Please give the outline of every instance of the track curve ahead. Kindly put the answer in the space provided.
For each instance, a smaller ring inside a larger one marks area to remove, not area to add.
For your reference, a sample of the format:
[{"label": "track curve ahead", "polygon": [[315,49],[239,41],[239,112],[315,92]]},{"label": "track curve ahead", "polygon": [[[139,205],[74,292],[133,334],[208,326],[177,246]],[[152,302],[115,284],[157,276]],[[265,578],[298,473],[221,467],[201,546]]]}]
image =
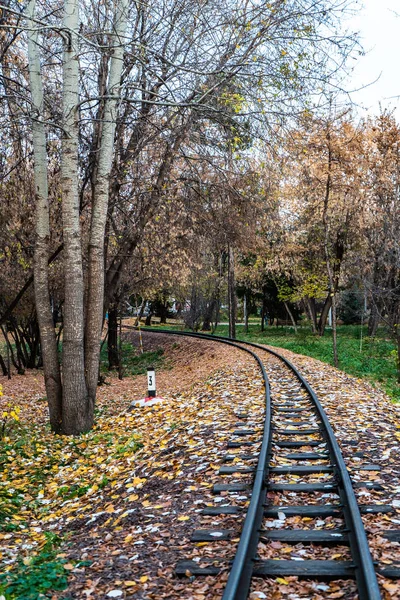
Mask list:
[{"label": "track curve ahead", "polygon": [[[244,600],[248,597],[252,578],[295,575],[310,579],[355,579],[360,600],[380,600],[381,596],[374,564],[350,476],[328,418],[314,391],[292,363],[275,351],[258,344],[211,335],[177,331],[142,328],[144,332],[192,337],[210,340],[235,347],[251,355],[259,365],[265,385],[265,416],[261,448],[256,469],[252,469],[254,477],[250,500],[236,553],[221,600]],[[289,543],[309,543],[326,545],[345,544],[349,546],[352,561],[323,560],[306,560],[299,562],[291,560],[260,560],[257,556],[257,549],[260,539],[279,540]],[[344,521],[344,528],[332,530],[311,529],[283,529],[271,532],[261,529],[263,518],[282,511],[292,515],[296,514],[317,517],[321,515],[340,515]],[[297,386],[296,391],[291,383],[291,401],[274,405],[271,398],[269,381],[262,358],[262,353],[272,355],[289,369]],[[306,504],[290,507],[268,507],[266,499],[267,490],[290,490],[299,494],[335,490],[340,498],[340,505]],[[276,467],[270,467],[272,438],[273,434],[278,437],[273,446],[298,449],[311,445],[321,447],[321,442],[325,444],[326,452],[292,454],[286,455],[287,459],[296,461],[296,467],[291,463]],[[288,474],[307,475],[331,473],[332,479],[331,483],[291,484],[269,484],[270,473],[281,477]],[[202,569],[195,563],[183,560],[176,567],[176,574],[209,575],[218,572],[218,568]],[[304,413],[311,416],[311,422],[287,421],[289,429],[281,430],[274,425],[285,423],[284,418],[302,418]],[[239,467],[225,467],[220,470],[221,474],[244,473]],[[318,433],[321,438],[320,442],[312,442],[306,437]],[[314,460],[329,461],[328,465],[320,463],[309,465]],[[317,429],[304,429],[304,425],[313,426],[317,425]],[[369,511],[380,510],[376,507],[365,508]]]}]

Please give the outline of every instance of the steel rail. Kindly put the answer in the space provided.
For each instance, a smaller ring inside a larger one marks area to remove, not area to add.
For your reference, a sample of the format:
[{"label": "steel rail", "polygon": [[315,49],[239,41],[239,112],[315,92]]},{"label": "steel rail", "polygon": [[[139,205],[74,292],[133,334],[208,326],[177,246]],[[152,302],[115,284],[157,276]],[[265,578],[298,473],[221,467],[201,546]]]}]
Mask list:
[{"label": "steel rail", "polygon": [[222,600],[246,600],[248,593],[256,550],[259,534],[253,527],[259,528],[262,520],[264,500],[262,503],[260,516],[260,498],[266,494],[266,478],[271,440],[271,406],[269,381],[262,361],[255,353],[239,344],[244,344],[271,354],[283,362],[292,371],[311,398],[322,424],[322,434],[328,445],[338,483],[338,487],[345,521],[350,541],[350,548],[355,568],[355,576],[360,600],[382,600],[372,557],[357,501],[348,471],[335,435],[324,409],[310,385],[293,364],[280,354],[260,344],[220,336],[179,331],[142,328],[142,331],[192,337],[225,343],[249,352],[257,361],[261,368],[266,386],[266,418],[264,426],[263,442],[260,452],[251,499],[243,527],[241,537]]}]

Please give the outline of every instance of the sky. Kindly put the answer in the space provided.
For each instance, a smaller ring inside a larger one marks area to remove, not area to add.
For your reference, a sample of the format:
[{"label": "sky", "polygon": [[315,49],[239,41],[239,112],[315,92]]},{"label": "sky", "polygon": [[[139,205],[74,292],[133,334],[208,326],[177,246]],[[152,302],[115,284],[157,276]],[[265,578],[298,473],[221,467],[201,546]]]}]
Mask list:
[{"label": "sky", "polygon": [[357,58],[354,62],[354,69],[347,85],[348,90],[356,89],[371,84],[363,90],[351,93],[351,100],[359,106],[358,111],[361,116],[380,114],[379,103],[384,108],[394,108],[396,116],[400,120],[400,0],[362,0],[363,7],[357,15],[349,20],[347,25],[350,30],[359,31],[360,41],[366,54]]}]

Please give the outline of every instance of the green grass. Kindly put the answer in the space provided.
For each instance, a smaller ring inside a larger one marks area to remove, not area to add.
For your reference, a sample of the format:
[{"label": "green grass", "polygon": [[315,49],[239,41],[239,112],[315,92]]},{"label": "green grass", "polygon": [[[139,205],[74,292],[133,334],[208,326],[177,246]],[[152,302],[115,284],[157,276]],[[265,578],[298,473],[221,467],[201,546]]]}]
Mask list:
[{"label": "green grass", "polygon": [[6,600],[36,600],[47,597],[47,592],[64,590],[67,586],[67,573],[64,568],[65,560],[61,560],[57,558],[57,548],[62,540],[56,534],[47,533],[47,542],[41,552],[37,555],[25,561],[19,559],[15,567],[11,571],[0,574],[0,594],[3,594]]},{"label": "green grass", "polygon": [[[128,342],[124,342],[122,345],[122,354],[123,372],[124,376],[133,376],[147,373],[147,367],[153,367],[158,369],[163,368],[168,368],[168,365],[165,359],[163,349],[161,348],[151,352],[145,352],[141,354],[138,349]],[[108,365],[107,350],[104,346],[101,353],[101,373],[108,373]]]},{"label": "green grass", "polygon": [[[384,329],[380,329],[375,339],[367,338],[367,326],[362,327],[362,344],[360,349],[361,326],[357,325],[338,326],[338,348],[339,368],[349,374],[361,378],[365,378],[374,383],[378,383],[394,401],[400,402],[400,385],[397,380],[397,353],[395,345],[388,337]],[[240,339],[287,349],[297,353],[312,357],[333,365],[332,332],[328,329],[322,338],[312,334],[309,327],[299,327],[297,335],[291,327],[266,326],[265,332],[261,332],[259,322],[255,324],[251,318],[249,326],[249,333],[244,335],[242,325],[237,326],[237,338]],[[228,336],[228,325],[219,325],[215,333],[224,336]],[[182,330],[181,325],[175,328]]]}]

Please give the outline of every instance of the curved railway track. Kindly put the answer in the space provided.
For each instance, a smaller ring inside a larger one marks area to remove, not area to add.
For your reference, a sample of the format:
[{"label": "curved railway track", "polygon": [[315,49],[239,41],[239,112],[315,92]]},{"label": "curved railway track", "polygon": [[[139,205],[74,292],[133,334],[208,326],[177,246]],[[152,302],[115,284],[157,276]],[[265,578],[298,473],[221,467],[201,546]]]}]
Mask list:
[{"label": "curved railway track", "polygon": [[[226,455],[225,463],[240,457],[241,462],[232,466],[222,465],[220,475],[251,474],[253,478],[252,488],[240,482],[216,485],[214,492],[234,492],[247,490],[251,495],[235,557],[232,563],[222,600],[246,600],[253,578],[296,576],[313,580],[355,579],[360,600],[377,600],[381,598],[376,571],[388,577],[397,576],[388,569],[376,569],[369,548],[366,534],[351,479],[329,420],[314,391],[292,363],[276,352],[254,343],[236,341],[218,336],[174,331],[142,329],[147,332],[186,336],[211,340],[238,348],[250,354],[259,364],[265,386],[265,412],[261,448],[259,452],[257,466],[253,467],[254,455],[238,454]],[[328,547],[349,546],[352,560],[261,560],[258,551],[260,541],[277,541],[289,544],[315,544]],[[280,529],[271,531],[263,528],[263,519],[296,516],[319,519],[331,516],[342,519],[344,526],[337,529]],[[270,387],[263,356],[273,356],[287,367],[282,382],[285,392],[285,402],[275,401],[270,392]],[[239,422],[227,447],[249,449],[254,443],[255,430],[250,428],[246,422],[247,414],[238,414]],[[177,575],[216,575],[220,570],[215,561],[208,567],[200,567],[195,561],[181,560],[176,567]],[[303,499],[303,503],[293,506],[268,506],[267,495],[269,491],[280,493],[293,492]],[[326,492],[338,494],[340,500],[337,504],[312,503],[311,495]],[[204,515],[227,515],[236,513],[236,507],[215,507],[203,510]],[[223,535],[206,529],[195,531],[192,540],[215,540],[214,535]],[[362,506],[363,513],[390,512],[392,507],[383,505]],[[286,463],[274,467],[276,452],[285,452]],[[294,476],[314,480],[307,483],[294,483],[289,480]]]}]

